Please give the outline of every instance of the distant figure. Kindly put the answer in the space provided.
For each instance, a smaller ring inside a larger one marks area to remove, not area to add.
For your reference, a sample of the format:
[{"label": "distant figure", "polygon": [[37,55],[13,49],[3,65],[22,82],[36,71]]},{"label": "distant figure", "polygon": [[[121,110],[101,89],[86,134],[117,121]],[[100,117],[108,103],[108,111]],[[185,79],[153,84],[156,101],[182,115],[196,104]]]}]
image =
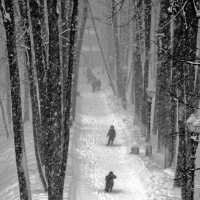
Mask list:
[{"label": "distant figure", "polygon": [[115,175],[114,174],[111,170],[109,173],[105,178],[106,183],[105,186],[105,191],[108,192],[112,192],[112,189],[114,185],[114,179],[115,179],[118,177]]},{"label": "distant figure", "polygon": [[97,88],[99,92],[101,87],[101,82],[100,78],[98,78],[97,83]]},{"label": "distant figure", "polygon": [[88,67],[86,73],[87,73],[87,77],[88,83],[92,81],[94,78],[95,77],[91,69],[91,68]]},{"label": "distant figure", "polygon": [[93,80],[92,81],[92,91],[95,92],[98,86],[98,83],[96,82],[98,82],[96,77],[94,76]]},{"label": "distant figure", "polygon": [[107,145],[113,145],[113,142],[116,136],[115,130],[113,125],[111,125],[109,131],[107,135],[109,137],[108,140],[108,141]]}]

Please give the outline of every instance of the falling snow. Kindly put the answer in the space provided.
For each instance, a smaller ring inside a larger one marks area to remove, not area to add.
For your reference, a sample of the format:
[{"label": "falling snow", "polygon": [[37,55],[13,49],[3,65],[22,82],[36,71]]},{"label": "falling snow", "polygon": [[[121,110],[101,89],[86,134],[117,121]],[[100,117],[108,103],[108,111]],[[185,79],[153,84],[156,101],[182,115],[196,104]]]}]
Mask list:
[{"label": "falling snow", "polygon": [[[172,188],[174,173],[170,170],[164,170],[158,167],[150,160],[144,156],[143,146],[140,142],[141,150],[140,155],[135,155],[129,154],[131,145],[139,145],[138,136],[133,127],[130,113],[125,113],[119,106],[111,91],[103,84],[101,92],[91,93],[91,87],[87,84],[84,76],[81,76],[81,84],[79,86],[79,91],[82,91],[78,103],[78,117],[71,130],[69,155],[64,194],[64,199],[93,200],[130,200],[134,199],[139,200],[179,200],[180,190]],[[0,147],[1,156],[0,161],[0,175],[1,179],[0,190],[0,200],[15,200],[19,199],[18,183],[14,157],[13,140],[2,141]],[[37,169],[35,157],[31,122],[25,124],[25,138],[28,163],[33,200],[47,200],[47,196],[42,189],[42,187]],[[109,171],[113,171],[117,176],[112,193],[104,193],[105,181],[105,177]],[[106,146],[107,140],[106,135],[111,124],[115,126],[117,136],[113,146]]]}]

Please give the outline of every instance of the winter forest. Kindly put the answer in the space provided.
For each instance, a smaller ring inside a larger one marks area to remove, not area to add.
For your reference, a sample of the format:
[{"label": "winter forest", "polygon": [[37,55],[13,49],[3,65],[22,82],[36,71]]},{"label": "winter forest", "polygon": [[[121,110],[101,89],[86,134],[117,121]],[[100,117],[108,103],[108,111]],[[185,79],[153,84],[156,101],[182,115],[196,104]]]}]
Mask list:
[{"label": "winter forest", "polygon": [[200,0],[0,0],[0,189],[0,200],[7,200],[194,200],[200,200],[200,147],[199,143],[200,123]]}]

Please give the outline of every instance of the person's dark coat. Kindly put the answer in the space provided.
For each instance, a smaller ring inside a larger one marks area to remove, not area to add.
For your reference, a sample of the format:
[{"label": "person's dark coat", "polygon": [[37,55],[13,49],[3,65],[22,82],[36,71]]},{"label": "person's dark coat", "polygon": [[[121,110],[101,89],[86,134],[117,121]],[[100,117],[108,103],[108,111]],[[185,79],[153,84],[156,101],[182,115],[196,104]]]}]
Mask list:
[{"label": "person's dark coat", "polygon": [[101,81],[98,77],[97,84],[98,90],[100,90],[101,86]]},{"label": "person's dark coat", "polygon": [[88,68],[87,71],[87,77],[88,83],[92,81],[93,80],[95,76],[90,68]]},{"label": "person's dark coat", "polygon": [[95,92],[98,86],[97,81],[97,79],[94,75],[92,82],[92,91]]},{"label": "person's dark coat", "polygon": [[114,185],[114,179],[118,178],[117,177],[113,172],[109,172],[109,173],[105,178],[106,183],[105,190],[107,192],[111,192]]},{"label": "person's dark coat", "polygon": [[110,126],[112,127],[110,128],[108,134],[106,135],[110,137],[109,138],[113,140],[114,139],[116,135],[114,127]]}]

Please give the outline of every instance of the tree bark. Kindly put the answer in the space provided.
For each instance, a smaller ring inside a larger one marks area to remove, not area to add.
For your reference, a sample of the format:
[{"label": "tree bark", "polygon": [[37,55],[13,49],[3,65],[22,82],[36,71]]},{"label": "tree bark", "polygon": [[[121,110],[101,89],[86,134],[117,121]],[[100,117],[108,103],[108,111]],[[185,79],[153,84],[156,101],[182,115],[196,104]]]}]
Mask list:
[{"label": "tree bark", "polygon": [[[24,117],[23,121],[24,123],[28,121],[29,119],[29,91],[28,82],[27,71],[26,68],[24,74],[25,80],[23,81],[24,85]],[[26,62],[28,62],[27,59],[28,59],[26,56]]]},{"label": "tree bark", "polygon": [[58,200],[62,199],[63,194],[62,189],[63,186],[61,172],[62,161],[61,140],[62,120],[61,103],[61,67],[60,58],[59,35],[59,30],[58,23],[59,15],[57,11],[57,1],[53,0],[49,0],[47,3],[48,14],[49,36],[49,66],[47,72],[47,88],[49,108],[49,118],[48,125],[54,133],[48,136],[48,143],[49,147],[47,168],[49,176],[48,181],[48,200]]},{"label": "tree bark", "polygon": [[[179,116],[179,120],[181,124],[185,124],[185,120],[193,113],[198,106],[199,97],[199,84],[194,88],[195,73],[195,69],[194,65],[188,64],[187,61],[196,61],[196,44],[198,25],[198,21],[197,19],[193,1],[184,1],[178,3],[178,7],[176,7],[174,15],[176,15],[180,10],[180,14],[175,18],[174,25],[175,23],[174,32],[173,54],[172,87],[171,95],[173,98],[176,93],[176,89],[178,91],[179,107],[180,111]],[[187,159],[187,155],[190,154],[191,148],[188,148],[188,143],[189,141],[186,136],[187,132],[186,126],[182,127],[182,132],[185,136],[184,138],[179,137],[179,143],[185,143],[186,149],[185,155],[181,156],[181,151],[178,152],[178,158],[176,172],[175,180],[177,180],[174,185],[181,186],[182,196],[183,200],[193,199],[193,195],[194,191],[192,187],[193,185],[193,177],[188,175],[192,170],[190,164],[190,159]],[[199,83],[199,76],[197,82]],[[184,164],[181,166],[182,162]]]},{"label": "tree bark", "polygon": [[[141,129],[141,117],[142,99],[142,92],[143,84],[142,69],[141,52],[142,52],[141,45],[141,11],[142,1],[136,1],[137,8],[136,12],[135,31],[136,39],[135,37],[136,42],[135,45],[136,45],[133,57],[134,57],[134,79],[135,97],[135,115],[134,119],[135,121],[140,127]],[[142,131],[142,136],[146,136],[145,135]]]},{"label": "tree bark", "polygon": [[18,0],[21,18],[21,26],[23,30],[24,34],[24,42],[26,49],[26,55],[27,61],[26,65],[27,77],[30,80],[26,82],[30,83],[29,84],[31,101],[32,109],[32,113],[33,133],[34,143],[36,160],[39,173],[42,184],[45,192],[47,191],[47,185],[42,169],[41,157],[39,147],[40,145],[38,140],[42,138],[37,137],[39,136],[41,123],[40,121],[39,106],[37,92],[37,87],[35,81],[34,71],[33,64],[32,50],[31,41],[30,35],[28,31],[30,25],[28,15],[28,8],[27,1],[25,0]]},{"label": "tree bark", "polygon": [[4,125],[6,133],[7,138],[9,138],[9,133],[7,125],[6,118],[3,105],[3,102],[0,97],[0,107],[2,112],[3,122],[4,120]]},{"label": "tree bark", "polygon": [[65,172],[67,163],[68,152],[69,142],[69,136],[70,132],[69,129],[69,125],[71,110],[71,94],[72,92],[73,70],[75,58],[75,51],[76,53],[75,46],[77,32],[78,22],[78,9],[79,1],[77,0],[73,0],[70,5],[71,16],[69,25],[70,33],[69,42],[68,61],[68,66],[67,81],[65,85],[64,83],[64,93],[65,99],[63,99],[64,105],[63,111],[64,119],[64,140],[62,158],[61,171],[61,175],[62,183],[64,183]]},{"label": "tree bark", "polygon": [[171,83],[171,59],[170,55],[171,51],[171,38],[170,20],[171,20],[169,15],[167,9],[170,5],[170,1],[160,1],[160,9],[161,9],[160,13],[158,39],[158,46],[159,44],[158,51],[158,64],[156,97],[157,118],[158,138],[158,150],[162,152],[165,151],[165,168],[171,167],[173,161],[175,149],[174,143],[175,133],[175,124],[176,118],[175,120],[176,112],[175,114],[176,106],[176,102],[172,101],[170,95],[171,87],[170,89]]},{"label": "tree bark", "polygon": [[6,68],[6,74],[7,88],[6,103],[7,108],[6,111],[7,112],[8,124],[10,135],[12,135],[12,126],[11,128],[12,120],[11,105],[11,94],[10,83],[9,78],[10,80],[9,68]]},{"label": "tree bark", "polygon": [[108,16],[107,22],[106,25],[106,36],[107,52],[107,59],[109,67],[109,69],[111,76],[113,80],[116,80],[116,71],[114,58],[115,50],[113,36],[112,23],[112,19],[109,17],[112,15],[112,11],[111,2],[110,0],[106,0],[106,16]]},{"label": "tree bark", "polygon": [[[42,18],[44,18],[44,10],[41,8],[42,4],[36,0],[30,0],[29,3],[30,11],[30,15],[32,27],[32,32],[34,51],[35,56],[34,58],[36,71],[37,73],[38,88],[39,92],[39,104],[40,110],[41,126],[49,126],[49,121],[50,117],[49,112],[49,107],[50,105],[47,98],[47,67],[45,64],[45,55],[42,55],[45,53],[43,44],[42,33]],[[48,162],[47,158],[48,152],[48,147],[44,147],[46,148],[39,148],[40,151],[42,164],[46,166]],[[46,138],[43,132],[39,131],[38,133],[38,137],[39,147],[41,147],[41,146],[40,142]],[[45,171],[46,179],[48,175],[47,170],[46,169]],[[43,143],[45,144],[49,143],[47,141]]]},{"label": "tree bark", "polygon": [[117,87],[118,97],[125,97],[125,88],[123,86],[122,71],[121,66],[120,55],[120,51],[119,36],[118,25],[119,27],[117,16],[117,12],[114,5],[115,5],[115,0],[112,0],[112,9],[113,7],[112,14],[112,19],[113,31],[113,35],[115,47],[115,52],[116,64],[117,80]]},{"label": "tree bark", "polygon": [[41,36],[42,32],[42,25],[41,27],[42,19],[44,14],[42,8],[41,10],[41,6],[37,0],[30,0],[29,2],[30,10],[30,14],[32,26],[33,41],[34,45],[35,59],[35,64],[37,73],[37,77],[38,83],[40,104],[41,120],[42,125],[46,125],[47,122],[49,118],[48,111],[48,107],[49,105],[46,100],[47,96],[46,74],[47,69],[46,69],[44,57],[46,57],[42,54],[44,53],[43,48],[43,41]]},{"label": "tree bark", "polygon": [[74,72],[73,70],[74,75],[73,84],[72,101],[72,117],[74,121],[75,119],[76,109],[77,91],[78,84],[79,66],[80,56],[81,52],[83,39],[84,35],[85,27],[87,19],[88,13],[88,0],[84,0],[83,5],[83,11],[82,18],[80,24],[80,29],[77,40],[76,41],[76,49],[75,58],[76,56],[74,63]]},{"label": "tree bark", "polygon": [[22,119],[22,109],[21,104],[20,87],[20,83],[18,63],[17,55],[16,38],[15,22],[14,19],[13,1],[6,1],[4,2],[0,1],[0,7],[6,32],[7,44],[8,59],[10,72],[11,94],[12,104],[12,117],[13,125],[14,139],[15,147],[16,161],[18,177],[20,194],[20,200],[31,200],[31,194],[27,163],[25,147],[24,138],[24,133]]},{"label": "tree bark", "polygon": [[47,7],[46,3],[47,4],[46,0],[39,0],[41,7],[40,5],[41,9],[41,27],[42,43],[42,47],[43,57],[45,68],[46,69],[47,69],[48,63],[48,49],[49,51],[48,38],[49,34],[48,30],[48,26],[47,11]]},{"label": "tree bark", "polygon": [[149,105],[148,98],[146,90],[148,86],[148,78],[149,60],[150,42],[150,36],[151,18],[151,5],[152,1],[150,0],[146,0],[144,3],[145,8],[144,11],[145,17],[144,15],[145,27],[145,31],[144,29],[145,37],[145,59],[144,63],[143,82],[143,86],[142,103],[141,112],[142,130],[143,128],[142,132],[146,132],[146,142],[150,142],[151,125],[150,127],[149,124],[149,120],[147,116],[149,115],[149,116],[151,120],[151,104],[153,103],[150,103],[150,107],[148,110],[148,103]]}]

